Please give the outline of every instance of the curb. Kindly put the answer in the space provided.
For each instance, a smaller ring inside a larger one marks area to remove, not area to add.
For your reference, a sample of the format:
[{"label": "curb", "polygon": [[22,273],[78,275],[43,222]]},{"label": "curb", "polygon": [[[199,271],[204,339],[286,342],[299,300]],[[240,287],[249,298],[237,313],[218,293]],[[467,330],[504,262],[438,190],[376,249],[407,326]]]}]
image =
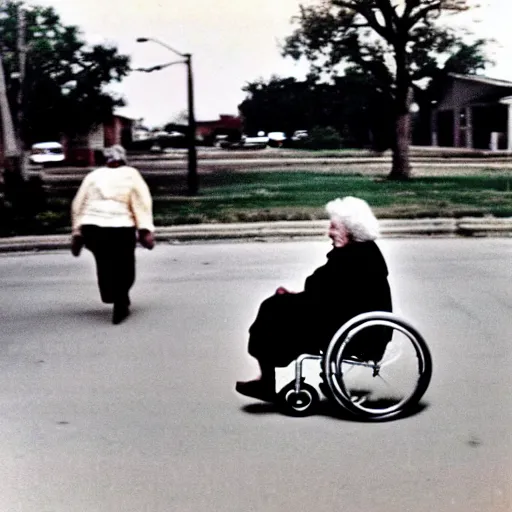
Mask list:
[{"label": "curb", "polygon": [[[325,238],[329,223],[326,219],[315,221],[288,221],[218,224],[204,224],[158,227],[155,236],[157,241],[171,243],[190,242],[255,240],[289,240],[309,238]],[[512,237],[512,217],[504,218],[485,217],[481,218],[464,217],[459,219],[449,218],[401,220],[395,219],[387,219],[380,222],[382,238],[401,238],[425,236],[430,237],[454,237],[458,236],[469,237]],[[0,238],[0,253],[69,249],[70,243],[70,235],[47,235],[45,236],[24,236]]]}]

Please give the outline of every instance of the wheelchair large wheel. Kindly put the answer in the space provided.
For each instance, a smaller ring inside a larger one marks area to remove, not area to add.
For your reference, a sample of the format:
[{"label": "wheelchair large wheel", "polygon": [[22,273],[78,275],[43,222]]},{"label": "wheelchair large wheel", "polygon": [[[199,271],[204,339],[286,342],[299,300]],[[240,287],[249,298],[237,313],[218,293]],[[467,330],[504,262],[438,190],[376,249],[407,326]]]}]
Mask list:
[{"label": "wheelchair large wheel", "polygon": [[329,345],[323,361],[325,379],[335,400],[347,410],[367,420],[388,420],[407,414],[417,405],[429,386],[432,373],[432,360],[427,344],[418,331],[407,322],[392,313],[384,312],[372,312],[359,315],[345,324],[336,332]]}]

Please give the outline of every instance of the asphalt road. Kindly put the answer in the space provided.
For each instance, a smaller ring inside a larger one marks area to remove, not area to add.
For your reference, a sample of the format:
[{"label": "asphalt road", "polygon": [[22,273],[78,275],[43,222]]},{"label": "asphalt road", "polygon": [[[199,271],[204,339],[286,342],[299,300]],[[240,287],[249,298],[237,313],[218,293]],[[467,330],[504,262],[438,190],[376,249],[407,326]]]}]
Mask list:
[{"label": "asphalt road", "polygon": [[[78,260],[63,252],[0,256],[0,314],[2,327],[0,345],[0,510],[7,512],[186,512],[190,511],[249,512],[318,512],[340,510],[347,512],[510,512],[512,506],[512,345],[510,268],[512,239],[387,239],[379,242],[389,262],[396,310],[416,325],[430,344],[434,361],[434,376],[419,413],[402,420],[375,424],[356,422],[326,406],[316,415],[300,419],[283,416],[272,407],[234,394],[234,381],[254,376],[255,367],[246,354],[246,332],[261,300],[281,284],[299,290],[307,274],[324,261],[329,242],[249,243],[186,245],[160,245],[152,252],[138,251],[138,281],[132,293],[133,315],[121,326],[110,325],[110,309],[98,301],[92,258],[85,252]],[[307,376],[316,376],[316,369],[310,368]],[[287,381],[286,369],[279,380]]]}]

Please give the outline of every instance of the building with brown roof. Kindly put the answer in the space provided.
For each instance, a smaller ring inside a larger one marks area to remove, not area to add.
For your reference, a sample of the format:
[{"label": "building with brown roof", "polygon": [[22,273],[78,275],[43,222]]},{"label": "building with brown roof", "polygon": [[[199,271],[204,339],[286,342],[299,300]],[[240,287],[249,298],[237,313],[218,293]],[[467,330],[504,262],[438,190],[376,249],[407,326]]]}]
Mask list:
[{"label": "building with brown roof", "polygon": [[490,150],[503,150],[512,151],[512,82],[475,75],[467,75],[449,74],[441,98],[433,108],[431,128],[433,146]]}]

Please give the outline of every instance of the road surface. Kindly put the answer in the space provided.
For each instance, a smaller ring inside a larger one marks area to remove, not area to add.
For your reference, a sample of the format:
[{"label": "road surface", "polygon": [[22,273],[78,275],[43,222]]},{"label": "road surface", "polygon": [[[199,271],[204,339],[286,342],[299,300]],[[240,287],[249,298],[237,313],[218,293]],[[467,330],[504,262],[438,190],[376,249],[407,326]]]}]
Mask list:
[{"label": "road surface", "polygon": [[[430,344],[434,361],[434,376],[419,413],[401,420],[375,424],[356,422],[325,405],[317,415],[300,419],[283,416],[271,406],[235,394],[234,381],[254,377],[256,368],[246,354],[246,332],[261,301],[279,285],[300,290],[305,277],[324,260],[329,242],[249,243],[186,245],[160,245],[152,252],[138,251],[138,280],[132,294],[133,312],[127,322],[115,327],[110,322],[110,309],[99,302],[90,253],[75,259],[63,252],[0,256],[1,339],[0,344],[0,415],[1,447],[0,510],[7,512],[200,512],[312,512],[397,512],[510,512],[512,508],[512,347],[510,267],[512,239],[387,239],[379,242],[389,262],[396,310],[415,324]],[[289,376],[283,369],[278,377],[284,384]]]}]

